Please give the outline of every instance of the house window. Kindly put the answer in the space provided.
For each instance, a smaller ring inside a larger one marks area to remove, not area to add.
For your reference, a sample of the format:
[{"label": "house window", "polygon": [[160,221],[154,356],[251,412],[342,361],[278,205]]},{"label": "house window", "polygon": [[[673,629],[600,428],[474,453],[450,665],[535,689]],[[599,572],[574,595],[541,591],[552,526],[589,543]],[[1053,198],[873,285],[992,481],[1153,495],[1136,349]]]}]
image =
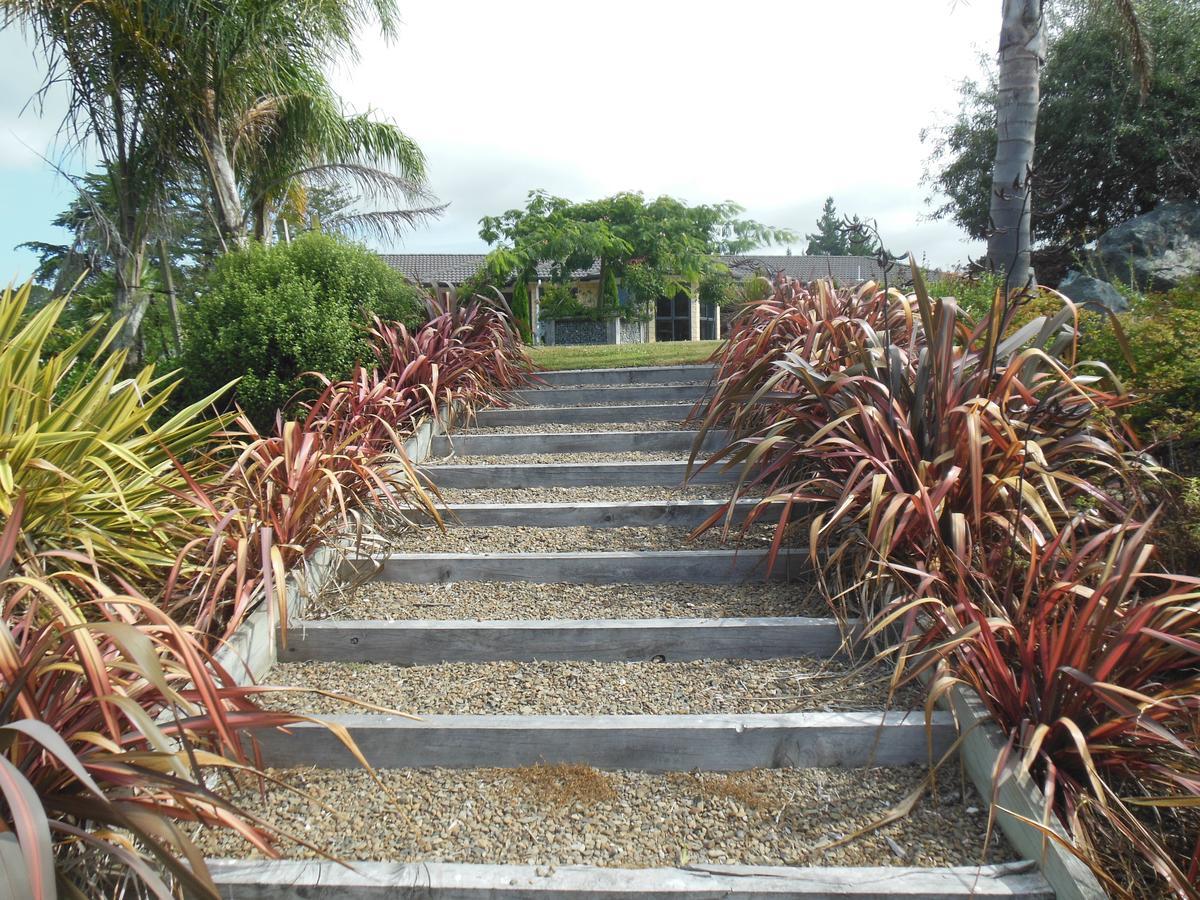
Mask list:
[{"label": "house window", "polygon": [[716,329],[716,325],[715,304],[710,302],[707,303],[703,302],[700,305],[700,340],[713,340],[717,338]]},{"label": "house window", "polygon": [[690,299],[685,291],[680,291],[672,298],[660,297],[657,302],[655,325],[655,341],[690,341]]}]

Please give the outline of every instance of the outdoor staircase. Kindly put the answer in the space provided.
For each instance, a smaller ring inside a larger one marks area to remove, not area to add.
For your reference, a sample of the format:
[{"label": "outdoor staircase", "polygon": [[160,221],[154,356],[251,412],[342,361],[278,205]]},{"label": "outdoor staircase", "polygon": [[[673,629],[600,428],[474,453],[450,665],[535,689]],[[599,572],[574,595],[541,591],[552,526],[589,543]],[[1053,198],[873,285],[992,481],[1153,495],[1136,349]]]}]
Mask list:
[{"label": "outdoor staircase", "polygon": [[[516,767],[560,763],[645,772],[728,772],[755,769],[921,766],[950,747],[956,732],[948,714],[936,713],[928,730],[923,711],[879,710],[650,715],[423,715],[420,720],[365,712],[337,716],[372,766],[380,769]],[[433,456],[442,458],[426,470],[437,484],[454,492],[447,518],[451,528],[695,526],[721,502],[713,497],[573,502],[463,502],[465,494],[484,489],[600,486],[673,488],[681,482],[695,432],[680,430],[610,431],[603,423],[680,422],[703,393],[712,370],[697,366],[543,373],[547,387],[520,392],[518,405],[479,413],[478,429],[433,439]],[[1032,862],[1014,862],[954,868],[718,865],[697,863],[650,869],[399,861],[342,867],[317,861],[214,862],[213,873],[230,897],[434,897],[439,898],[614,897],[1053,897],[1053,893]],[[408,665],[579,660],[601,662],[830,658],[839,652],[842,636],[831,618],[792,617],[635,619],[314,621],[292,624],[281,663],[334,661]],[[366,559],[357,565],[376,579],[418,583],[493,582],[499,592],[516,583],[653,585],[668,582],[738,585],[765,577],[765,549],[696,549],[629,548],[607,552],[544,552],[533,546],[509,553],[393,553],[376,571]],[[348,768],[359,765],[332,732],[318,725],[301,724],[287,733],[262,733],[263,756],[271,766]],[[611,461],[507,463],[504,456],[611,453]],[[771,577],[802,580],[807,554],[798,550],[782,553]],[[677,461],[620,459],[637,453],[677,454]],[[539,433],[536,426],[548,423],[594,428]],[[732,478],[714,468],[700,480],[713,484]],[[487,457],[484,464],[456,464],[455,457]],[[523,433],[488,431],[501,426],[521,426]]]}]

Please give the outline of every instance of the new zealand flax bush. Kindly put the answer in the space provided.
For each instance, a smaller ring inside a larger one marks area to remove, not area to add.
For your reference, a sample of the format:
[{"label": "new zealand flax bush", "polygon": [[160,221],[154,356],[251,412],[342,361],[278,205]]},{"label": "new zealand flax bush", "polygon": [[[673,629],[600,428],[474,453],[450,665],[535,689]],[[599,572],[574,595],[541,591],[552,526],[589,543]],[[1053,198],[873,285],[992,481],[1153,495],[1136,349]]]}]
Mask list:
[{"label": "new zealand flax bush", "polygon": [[[717,392],[697,413],[704,429],[729,427],[734,441],[705,465],[730,465],[742,471],[734,500],[761,486],[766,490],[749,522],[782,503],[772,553],[789,540],[807,543],[819,578],[839,615],[865,619],[877,649],[895,658],[897,684],[925,671],[934,675],[933,699],[952,682],[973,687],[1010,739],[1011,751],[1042,783],[1049,801],[1092,863],[1134,858],[1179,896],[1197,895],[1195,808],[1200,806],[1200,729],[1197,725],[1200,619],[1195,580],[1167,574],[1153,562],[1151,505],[1145,487],[1158,476],[1119,417],[1129,402],[1104,360],[1080,360],[1077,310],[1053,291],[1030,297],[996,295],[985,316],[964,316],[953,298],[931,299],[917,272],[914,295],[779,283],[772,298],[742,313],[717,357]],[[1131,882],[1119,872],[1108,884],[1118,894]],[[725,513],[718,513],[698,530],[716,526]]]}]

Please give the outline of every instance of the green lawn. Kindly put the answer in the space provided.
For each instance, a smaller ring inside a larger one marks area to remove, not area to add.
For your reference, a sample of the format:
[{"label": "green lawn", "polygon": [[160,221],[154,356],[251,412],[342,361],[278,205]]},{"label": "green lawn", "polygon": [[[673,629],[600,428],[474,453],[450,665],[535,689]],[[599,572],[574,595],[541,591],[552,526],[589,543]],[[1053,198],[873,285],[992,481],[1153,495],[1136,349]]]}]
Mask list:
[{"label": "green lawn", "polygon": [[714,341],[645,343],[614,345],[566,345],[529,348],[530,355],[539,367],[550,370],[697,364],[705,362],[721,342]]}]

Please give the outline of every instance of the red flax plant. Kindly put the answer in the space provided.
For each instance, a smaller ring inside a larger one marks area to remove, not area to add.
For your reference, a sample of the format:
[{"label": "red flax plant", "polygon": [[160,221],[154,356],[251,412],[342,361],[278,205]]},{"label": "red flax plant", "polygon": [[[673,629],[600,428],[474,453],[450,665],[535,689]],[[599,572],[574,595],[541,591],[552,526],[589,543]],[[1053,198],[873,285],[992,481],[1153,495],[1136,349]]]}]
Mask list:
[{"label": "red flax plant", "polygon": [[[330,542],[362,528],[365,522],[415,509],[437,519],[437,513],[420,475],[404,454],[399,437],[391,430],[386,445],[367,429],[367,421],[357,412],[352,382],[329,386],[303,422],[277,420],[275,435],[260,435],[246,417],[238,419],[240,430],[227,433],[225,442],[211,451],[212,459],[225,461],[225,472],[214,490],[192,483],[197,502],[205,506],[212,521],[211,536],[184,549],[180,559],[190,559],[197,574],[179,588],[168,584],[167,595],[176,597],[170,608],[177,619],[194,623],[198,631],[225,640],[263,597],[277,603],[280,623],[287,623],[285,578],[319,544]],[[194,565],[198,555],[204,564]]]},{"label": "red flax plant", "polygon": [[934,672],[929,705],[957,683],[975,690],[1009,739],[1009,753],[1040,782],[1045,795],[1084,853],[1103,873],[1141,859],[1142,878],[1110,880],[1110,889],[1121,894],[1146,890],[1148,867],[1175,896],[1200,897],[1200,579],[1164,574],[1153,564],[1149,522],[1137,527],[1125,523],[1097,533],[1070,523],[1043,546],[981,558],[981,567],[960,559],[914,594],[903,596],[874,625],[879,632],[898,616],[918,611],[923,630],[902,644],[909,679]]},{"label": "red flax plant", "polygon": [[371,337],[377,360],[378,377],[389,384],[393,393],[404,400],[398,409],[403,410],[410,428],[421,417],[439,415],[441,411],[456,408],[471,411],[484,405],[505,405],[505,393],[530,383],[533,367],[507,312],[478,298],[460,303],[449,295],[443,300],[430,297],[431,319],[415,333],[410,333],[401,325],[376,322]]},{"label": "red flax plant", "polygon": [[773,405],[760,401],[773,395],[803,388],[793,372],[779,365],[793,352],[824,373],[836,372],[856,362],[863,348],[883,341],[900,346],[910,345],[915,335],[912,303],[895,289],[884,291],[869,281],[856,290],[838,290],[824,280],[810,285],[778,275],[771,296],[748,308],[732,321],[729,337],[716,354],[715,390],[704,406],[702,428],[724,425],[737,437],[747,436],[773,421]]},{"label": "red flax plant", "polygon": [[[775,364],[790,389],[758,388],[747,397],[732,391],[723,402],[762,404],[765,424],[708,461],[743,468],[733,501],[755,486],[766,486],[766,494],[746,522],[751,523],[773,503],[782,504],[771,557],[780,549],[797,506],[810,510],[809,544],[814,566],[834,579],[826,594],[843,599],[847,617],[877,613],[894,563],[932,576],[948,560],[995,552],[1011,539],[1026,548],[1044,544],[1083,507],[1087,524],[1098,529],[1125,518],[1140,500],[1127,468],[1131,449],[1104,417],[1125,401],[1075,362],[1074,307],[1063,298],[1059,314],[1038,317],[1006,335],[1015,306],[974,327],[962,318],[952,298],[931,299],[917,275],[916,292],[909,303],[920,314],[902,345],[875,329],[824,328],[844,351],[825,350],[814,362],[808,342],[786,352]],[[798,294],[801,316],[811,315],[812,300]],[[725,411],[711,407],[705,423],[715,423]],[[721,512],[700,528],[716,524]]]},{"label": "red flax plant", "polygon": [[28,558],[17,569],[13,564],[23,506],[19,502],[0,534],[0,597],[4,614],[0,629],[0,893],[25,898],[120,896],[125,892],[162,898],[219,896],[201,855],[185,831],[196,826],[230,829],[268,856],[283,835],[222,798],[222,775],[256,774],[247,746],[247,729],[287,726],[306,718],[259,709],[208,654],[194,629],[180,625],[144,596],[110,591],[101,580],[48,561],[51,574],[35,576]]}]

